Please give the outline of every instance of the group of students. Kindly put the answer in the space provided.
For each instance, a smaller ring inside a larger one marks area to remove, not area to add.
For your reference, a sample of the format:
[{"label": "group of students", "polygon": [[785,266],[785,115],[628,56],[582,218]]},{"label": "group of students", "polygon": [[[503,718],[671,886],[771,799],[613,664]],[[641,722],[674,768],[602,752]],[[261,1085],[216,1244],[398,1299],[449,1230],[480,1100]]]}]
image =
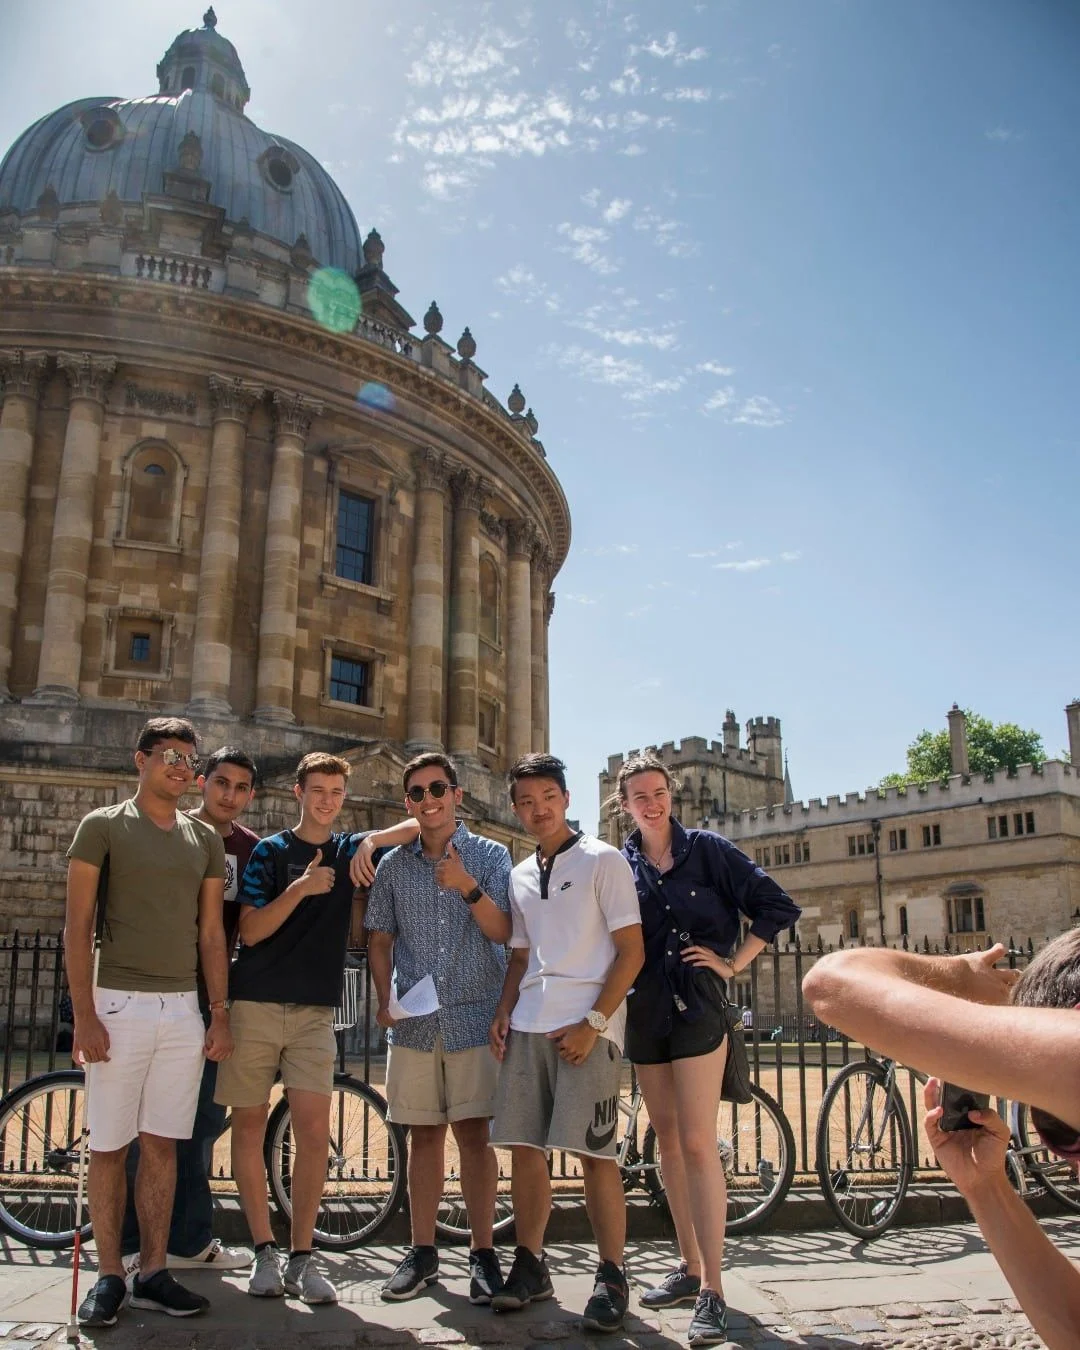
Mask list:
[{"label": "group of students", "polygon": [[[204,1312],[209,1300],[175,1280],[174,1268],[249,1268],[248,1293],[332,1304],[337,1290],[312,1256],[314,1226],[324,1183],[335,1050],[332,1009],[340,1002],[346,950],[362,915],[379,1024],[387,1029],[386,1092],[391,1120],[408,1127],[411,1246],[381,1290],[384,1300],[412,1299],[440,1277],[434,1222],[442,1193],[447,1128],[454,1134],[471,1231],[469,1301],[506,1313],[553,1295],[543,1242],[552,1201],[546,1156],[556,1148],[580,1157],[599,1266],[583,1320],[590,1331],[616,1331],[627,1313],[624,1194],[614,1155],[624,1048],[636,1068],[660,1143],[681,1262],[641,1303],[648,1307],[693,1303],[690,1344],[715,1345],[727,1338],[721,1273],[726,1196],[714,1132],[726,1050],[725,987],[800,911],[777,884],[720,835],[682,828],[671,816],[671,779],[659,760],[635,756],[621,770],[617,793],[636,826],[622,852],[571,826],[564,763],[548,754],[525,755],[508,774],[511,808],[537,848],[515,868],[504,845],[470,832],[459,816],[462,796],[454,763],[440,751],[418,755],[403,770],[405,819],[388,829],[350,835],[334,829],[346,799],[349,763],[328,753],[306,754],[296,769],[297,825],[263,840],[237,822],[256,792],[256,766],[244,752],[226,746],[199,764],[195,729],[182,718],[147,721],[136,743],[136,795],[85,816],[69,849],[66,958],[74,1016],[74,1057],[86,1067],[90,1158],[88,1197],[98,1256],[98,1277],[78,1311],[84,1327],[112,1326],[124,1304],[184,1317]],[[262,1146],[272,1086],[279,1075],[289,1098],[294,1146],[290,1251],[279,1252],[271,1228]],[[232,1168],[255,1251],[226,1248],[213,1235],[208,1174],[226,1108],[232,1113]],[[510,1149],[517,1246],[505,1276],[492,1241],[498,1163],[491,1144]],[[438,1010],[395,1021],[392,1002],[430,976]],[[203,800],[189,815],[179,805],[196,780]]]},{"label": "group of students", "polygon": [[[90,1159],[88,1197],[99,1261],[99,1277],[78,1311],[82,1326],[112,1326],[129,1292],[132,1306],[186,1317],[206,1311],[208,1300],[175,1281],[170,1268],[249,1268],[248,1293],[332,1304],[337,1291],[313,1258],[313,1232],[325,1177],[334,1059],[333,1010],[341,998],[345,953],[362,914],[379,1024],[388,1030],[386,1092],[391,1120],[408,1127],[411,1246],[380,1292],[385,1300],[411,1299],[440,1278],[434,1222],[443,1187],[446,1131],[454,1133],[471,1230],[469,1300],[506,1313],[553,1295],[543,1242],[552,1200],[546,1156],[557,1148],[579,1157],[599,1261],[583,1322],[590,1331],[617,1331],[627,1311],[624,1193],[614,1154],[623,1054],[634,1064],[661,1150],[680,1263],[639,1301],[646,1309],[692,1303],[691,1346],[727,1340],[722,1278],[726,1190],[714,1133],[727,1049],[726,988],[801,911],[778,885],[724,837],[674,820],[669,771],[653,756],[632,756],[619,771],[616,800],[635,824],[621,852],[571,826],[563,762],[547,754],[525,755],[509,771],[510,806],[537,848],[514,868],[505,846],[470,832],[457,814],[463,797],[453,762],[439,751],[418,755],[403,770],[406,818],[388,829],[355,834],[334,831],[346,799],[349,763],[331,754],[306,754],[296,769],[297,825],[261,841],[237,821],[254,796],[257,768],[244,752],[226,747],[211,754],[200,772],[194,727],[180,718],[155,718],[143,726],[134,758],[140,784],[133,798],[85,816],[69,849],[66,958],[74,1016],[74,1057],[87,1068]],[[914,1067],[1028,1103],[1049,1147],[1080,1160],[1080,1085],[1060,1069],[1080,1028],[1080,935],[1074,931],[1046,947],[1019,982],[996,968],[1002,949],[967,957],[924,957],[882,948],[839,952],[816,963],[803,991],[822,1021]],[[926,1127],[942,1164],[965,1194],[1016,1295],[1052,1350],[1074,1343],[1080,1323],[1080,1275],[1051,1245],[1004,1179],[1005,1128],[993,1112],[972,1113],[973,1130],[946,1135],[931,1082]],[[262,1146],[272,1085],[279,1074],[290,1103],[294,1147],[290,1252],[279,1253],[271,1229]],[[255,1252],[225,1248],[213,1235],[208,1172],[227,1106],[232,1112],[232,1166]],[[492,1144],[510,1149],[517,1248],[505,1276],[491,1240],[498,1169]],[[438,999],[436,1012],[395,1021],[392,1001],[429,976]],[[203,801],[190,815],[177,808],[197,777]],[[100,932],[96,979],[91,952]]]}]

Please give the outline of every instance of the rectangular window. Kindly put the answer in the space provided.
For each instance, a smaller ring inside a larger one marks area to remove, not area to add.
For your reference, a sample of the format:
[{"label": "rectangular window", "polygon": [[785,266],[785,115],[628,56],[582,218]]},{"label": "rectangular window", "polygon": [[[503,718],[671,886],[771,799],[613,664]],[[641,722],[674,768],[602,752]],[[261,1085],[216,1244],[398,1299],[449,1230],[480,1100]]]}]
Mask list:
[{"label": "rectangular window", "polygon": [[991,840],[996,840],[998,836],[997,819],[994,815],[987,818],[988,838]]},{"label": "rectangular window", "polygon": [[1035,834],[1035,820],[1033,811],[1029,811],[1025,813],[1026,834]]},{"label": "rectangular window", "polygon": [[786,844],[782,846],[782,851],[783,855],[782,860],[784,865],[790,865],[790,846]]},{"label": "rectangular window", "polygon": [[796,863],[808,863],[810,860],[810,849],[808,841],[796,841],[794,848],[794,859]]},{"label": "rectangular window", "polygon": [[497,717],[498,710],[495,702],[482,697],[478,702],[478,737],[480,744],[492,750],[496,749],[498,724]]},{"label": "rectangular window", "polygon": [[1000,838],[1004,838],[1008,837],[1009,831],[1009,823],[1007,814],[998,815],[998,833]]},{"label": "rectangular window", "polygon": [[982,895],[957,897],[949,902],[949,931],[956,933],[982,933],[986,931],[985,925],[984,901]]},{"label": "rectangular window", "polygon": [[1013,832],[1015,836],[1021,836],[1024,832],[1024,820],[1023,813],[1018,812],[1013,815]]},{"label": "rectangular window", "polygon": [[343,491],[339,493],[336,545],[335,574],[340,577],[365,584],[372,584],[372,547],[374,504],[372,500]]},{"label": "rectangular window", "polygon": [[922,838],[924,847],[937,846],[941,844],[941,829],[940,824],[935,824],[931,826],[927,825],[922,827]]},{"label": "rectangular window", "polygon": [[907,832],[906,828],[901,828],[899,831],[899,846],[900,850],[906,850],[908,846],[907,839]]},{"label": "rectangular window", "polygon": [[865,855],[866,851],[866,836],[862,835],[856,836],[857,850],[858,855]]},{"label": "rectangular window", "polygon": [[937,846],[941,845],[942,839],[940,824],[934,824],[932,828],[933,836],[933,845]]},{"label": "rectangular window", "polygon": [[331,660],[331,672],[329,696],[333,700],[361,706],[369,706],[370,667],[369,663],[333,656]]},{"label": "rectangular window", "polygon": [[803,862],[808,863],[811,861],[810,850],[810,846],[808,841],[803,843]]},{"label": "rectangular window", "polygon": [[889,835],[889,851],[897,851],[898,847],[898,834],[896,830],[890,830]]},{"label": "rectangular window", "polygon": [[848,836],[848,852],[849,856],[856,856],[857,852],[856,840],[856,836]]},{"label": "rectangular window", "polygon": [[755,863],[759,868],[762,864],[762,853],[761,849],[756,849],[754,852],[754,857]]},{"label": "rectangular window", "polygon": [[151,638],[149,633],[132,633],[130,641],[130,662],[135,663],[149,663],[151,656]]},{"label": "rectangular window", "polygon": [[763,858],[762,866],[766,868],[770,867],[770,852],[769,848],[765,848],[762,850]]}]

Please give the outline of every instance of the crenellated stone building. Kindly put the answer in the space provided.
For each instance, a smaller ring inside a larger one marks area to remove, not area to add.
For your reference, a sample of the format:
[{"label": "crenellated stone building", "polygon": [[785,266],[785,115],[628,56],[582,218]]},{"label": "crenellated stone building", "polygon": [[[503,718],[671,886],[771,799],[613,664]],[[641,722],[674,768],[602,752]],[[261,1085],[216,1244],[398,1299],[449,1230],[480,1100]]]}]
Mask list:
[{"label": "crenellated stone building", "polygon": [[353,761],[351,820],[361,826],[397,817],[402,763],[421,748],[445,747],[460,761],[468,815],[519,852],[525,845],[507,805],[502,776],[509,761],[548,742],[548,636],[553,580],[569,549],[569,508],[517,385],[504,406],[488,391],[469,328],[452,347],[433,302],[418,333],[385,269],[384,241],[374,229],[362,240],[349,204],[324,168],[302,146],[258,128],[244,113],[250,93],[240,60],[209,9],[202,27],[179,35],[157,68],[159,92],[143,98],[84,98],[40,119],[16,140],[0,166],[0,933],[15,921],[53,929],[60,923],[65,842],[81,811],[130,791],[133,736],[147,714],[188,713],[208,746],[237,742],[282,786],[301,752],[323,747]]}]

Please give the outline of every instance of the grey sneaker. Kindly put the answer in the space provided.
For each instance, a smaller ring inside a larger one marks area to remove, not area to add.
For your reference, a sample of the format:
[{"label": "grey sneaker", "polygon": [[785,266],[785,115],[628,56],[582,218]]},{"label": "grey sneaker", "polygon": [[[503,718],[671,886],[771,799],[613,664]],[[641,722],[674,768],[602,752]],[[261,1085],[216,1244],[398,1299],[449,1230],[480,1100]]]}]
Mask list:
[{"label": "grey sneaker", "polygon": [[280,1252],[276,1246],[270,1245],[261,1248],[255,1254],[249,1278],[247,1291],[250,1295],[258,1297],[282,1297],[285,1291],[282,1276]]},{"label": "grey sneaker", "polygon": [[698,1296],[688,1331],[688,1342],[691,1347],[720,1345],[727,1341],[727,1313],[725,1301],[720,1295],[711,1290],[703,1290]]},{"label": "grey sneaker", "polygon": [[290,1256],[285,1272],[283,1281],[285,1293],[291,1297],[297,1297],[307,1304],[332,1304],[337,1302],[337,1293],[334,1285],[318,1269],[311,1253]]},{"label": "grey sneaker", "polygon": [[677,1269],[669,1273],[657,1287],[648,1290],[642,1294],[639,1301],[642,1306],[650,1308],[663,1308],[685,1303],[695,1303],[700,1292],[700,1277],[688,1275],[686,1263],[682,1262]]}]

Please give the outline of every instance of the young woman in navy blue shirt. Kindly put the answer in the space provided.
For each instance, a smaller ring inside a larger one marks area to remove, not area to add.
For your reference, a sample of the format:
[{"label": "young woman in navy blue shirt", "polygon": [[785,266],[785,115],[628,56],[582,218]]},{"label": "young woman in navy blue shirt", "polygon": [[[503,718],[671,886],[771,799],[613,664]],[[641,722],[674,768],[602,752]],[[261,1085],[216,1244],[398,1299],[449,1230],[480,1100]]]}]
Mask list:
[{"label": "young woman in navy blue shirt", "polygon": [[[643,754],[629,759],[618,773],[618,804],[636,823],[623,850],[634,872],[642,916],[646,961],[628,1000],[626,1055],[634,1063],[664,1162],[664,1180],[681,1256],[680,1266],[640,1299],[646,1308],[694,1303],[688,1341],[695,1347],[726,1342],[726,1307],[722,1292],[722,1264],[726,1210],[726,1179],[716,1144],[716,1127],[726,1051],[727,1022],[724,1007],[727,983],[741,974],[777,934],[795,924],[801,912],[787,894],[729,841],[712,831],[684,828],[672,817],[672,778],[657,758]],[[750,927],[739,940],[744,915]]]}]

